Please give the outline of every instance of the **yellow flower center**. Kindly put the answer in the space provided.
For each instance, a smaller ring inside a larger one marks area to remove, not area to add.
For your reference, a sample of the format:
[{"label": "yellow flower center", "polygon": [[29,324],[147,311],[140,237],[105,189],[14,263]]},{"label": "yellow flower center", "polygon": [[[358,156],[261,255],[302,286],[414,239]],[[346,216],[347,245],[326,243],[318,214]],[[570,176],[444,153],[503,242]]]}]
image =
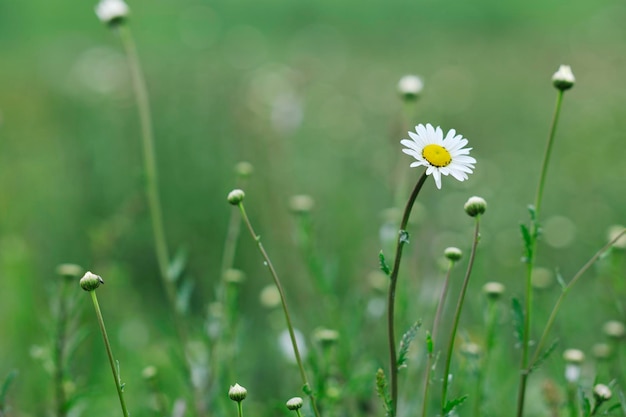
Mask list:
[{"label": "yellow flower center", "polygon": [[439,168],[444,167],[450,164],[451,160],[451,156],[449,152],[443,147],[439,145],[435,144],[426,145],[422,151],[422,156],[432,165]]}]

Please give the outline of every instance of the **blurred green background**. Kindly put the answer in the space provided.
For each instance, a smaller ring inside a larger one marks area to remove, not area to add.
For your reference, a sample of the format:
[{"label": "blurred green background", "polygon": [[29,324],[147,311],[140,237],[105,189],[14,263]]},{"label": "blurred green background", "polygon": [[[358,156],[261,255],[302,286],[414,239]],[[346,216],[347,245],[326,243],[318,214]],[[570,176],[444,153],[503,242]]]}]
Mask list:
[{"label": "blurred green background", "polygon": [[[342,339],[344,344],[370,350],[380,366],[385,364],[383,319],[367,322],[368,331],[362,331],[364,313],[350,308],[340,318],[323,315],[304,266],[294,247],[294,220],[288,209],[288,197],[305,192],[316,200],[313,216],[316,248],[338,278],[336,293],[349,301],[368,298],[368,275],[377,265],[383,211],[394,205],[397,165],[411,163],[398,144],[408,129],[395,84],[407,73],[420,74],[426,86],[408,125],[427,122],[456,130],[469,139],[477,162],[475,174],[464,184],[445,177],[441,192],[429,181],[422,192],[404,276],[407,292],[406,323],[432,315],[433,290],[442,276],[436,265],[445,246],[469,247],[472,222],[463,214],[462,205],[470,195],[482,195],[489,202],[470,298],[465,327],[481,321],[480,286],[491,279],[505,282],[509,296],[523,294],[519,223],[527,220],[526,207],[533,199],[556,94],[549,80],[560,64],[572,65],[577,85],[566,94],[546,190],[543,212],[544,238],[537,265],[561,272],[567,280],[604,243],[609,225],[626,223],[624,143],[626,127],[626,4],[622,1],[424,1],[282,0],[244,1],[134,0],[130,21],[151,95],[166,233],[171,249],[186,248],[189,254],[188,274],[196,282],[192,307],[199,318],[215,295],[230,209],[224,197],[235,186],[234,164],[245,159],[256,168],[246,188],[246,206],[293,299],[297,326],[307,335],[318,325],[352,328],[361,339]],[[74,262],[103,276],[107,284],[98,292],[129,389],[140,390],[139,372],[151,362],[167,367],[171,323],[154,256],[149,216],[144,198],[139,127],[124,56],[118,38],[95,18],[92,2],[0,2],[0,378],[14,368],[20,371],[10,402],[19,415],[46,415],[50,402],[49,378],[30,353],[31,346],[47,344],[51,295],[56,287],[55,265]],[[249,275],[241,291],[242,359],[237,381],[275,399],[297,394],[296,385],[279,384],[285,373],[296,373],[275,357],[272,331],[257,294],[270,281],[249,236],[242,235],[235,265]],[[568,299],[556,330],[565,346],[587,349],[601,337],[598,327],[609,318],[624,318],[623,269],[618,289],[611,291],[611,277],[592,272]],[[87,415],[110,415],[117,405],[87,295],[85,299],[85,320],[92,330],[77,358],[78,385],[90,387],[86,396],[104,404]],[[558,292],[555,287],[538,297],[538,321],[547,313]],[[515,370],[501,369],[512,387],[516,381]],[[557,358],[553,367],[557,376],[561,365]],[[142,407],[131,395],[131,408]],[[412,182],[420,171],[410,170]]]}]

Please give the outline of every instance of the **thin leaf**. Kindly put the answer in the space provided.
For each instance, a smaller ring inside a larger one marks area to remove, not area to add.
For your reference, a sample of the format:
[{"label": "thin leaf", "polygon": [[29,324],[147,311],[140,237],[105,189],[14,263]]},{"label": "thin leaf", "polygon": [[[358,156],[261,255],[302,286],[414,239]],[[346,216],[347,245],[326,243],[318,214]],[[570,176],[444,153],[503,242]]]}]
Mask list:
[{"label": "thin leaf", "polygon": [[404,334],[401,339],[399,348],[399,352],[397,362],[397,368],[401,369],[406,367],[407,357],[408,352],[411,343],[416,336],[417,332],[421,325],[420,321],[413,324]]},{"label": "thin leaf", "polygon": [[565,291],[567,287],[567,285],[564,280],[562,276],[558,270],[555,273],[556,278],[563,292],[564,291]]},{"label": "thin leaf", "polygon": [[620,390],[618,394],[620,403],[624,416],[626,416],[626,396],[623,391]]},{"label": "thin leaf", "polygon": [[531,372],[539,368],[543,363],[555,350],[558,345],[558,340],[555,340],[538,358],[531,366],[529,370]]},{"label": "thin leaf", "polygon": [[14,380],[18,374],[18,370],[12,370],[7,376],[4,381],[0,390],[0,411],[4,410],[6,396],[11,385]]},{"label": "thin leaf", "polygon": [[168,268],[167,273],[167,278],[173,282],[177,282],[182,276],[186,268],[188,259],[188,253],[186,249],[181,248],[177,251]]},{"label": "thin leaf", "polygon": [[382,251],[382,249],[379,254],[379,266],[382,271],[388,276],[389,276],[391,271],[389,266],[386,262],[385,257]]},{"label": "thin leaf", "polygon": [[183,314],[187,313],[189,308],[190,300],[194,287],[194,282],[189,279],[184,280],[177,293],[177,298],[176,307],[179,312]]},{"label": "thin leaf", "polygon": [[453,410],[464,402],[468,397],[468,395],[464,395],[464,396],[451,400],[446,401],[446,403],[443,412],[444,412],[444,416],[448,416]]},{"label": "thin leaf", "polygon": [[527,226],[523,224],[520,224],[520,229],[524,245],[524,255],[522,259],[523,262],[528,263],[532,256],[532,239],[531,234]]},{"label": "thin leaf", "polygon": [[589,416],[591,413],[591,404],[589,400],[586,396],[583,390],[580,388],[579,390],[580,404],[583,411],[583,416]]},{"label": "thin leaf", "polygon": [[376,374],[376,391],[378,396],[382,399],[383,403],[383,407],[387,416],[391,415],[390,414],[391,406],[391,401],[387,387],[387,383],[386,379],[385,374],[382,368],[379,368]]},{"label": "thin leaf", "polygon": [[409,242],[409,233],[405,230],[400,230],[399,235],[399,242],[402,244],[408,244]]},{"label": "thin leaf", "polygon": [[515,296],[512,300],[512,310],[513,316],[514,334],[516,338],[518,343],[522,344],[524,333],[524,315],[523,308],[519,300]]}]

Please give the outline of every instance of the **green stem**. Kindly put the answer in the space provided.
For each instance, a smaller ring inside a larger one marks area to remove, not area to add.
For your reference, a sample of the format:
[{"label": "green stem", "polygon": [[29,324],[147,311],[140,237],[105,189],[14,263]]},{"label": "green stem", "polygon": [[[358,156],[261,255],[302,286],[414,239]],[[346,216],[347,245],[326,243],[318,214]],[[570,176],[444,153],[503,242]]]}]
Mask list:
[{"label": "green stem", "polygon": [[57,413],[57,417],[64,417],[67,415],[65,390],[63,384],[65,376],[64,362],[66,345],[67,323],[67,307],[66,292],[68,287],[68,283],[66,279],[61,280],[58,298],[57,330],[54,348],[54,355],[55,361],[54,376],[55,394]]},{"label": "green stem", "polygon": [[445,367],[443,375],[442,400],[441,405],[442,416],[445,415],[444,411],[446,405],[451,361],[454,344],[464,300],[472,270],[478,244],[479,238],[480,214],[475,219],[475,226],[472,247],[466,272],[461,291],[458,299],[453,321],[453,324],[449,338],[448,347],[445,359]]},{"label": "green stem", "polygon": [[106,330],[102,314],[100,309],[95,290],[90,291],[96,313],[100,329],[103,336],[104,343],[109,361],[112,371],[120,403],[124,417],[130,417],[124,400],[123,391],[117,365],[114,359]]},{"label": "green stem", "polygon": [[536,346],[531,360],[529,364],[529,368],[532,368],[535,364],[547,339],[547,337],[552,328],[557,314],[564,299],[571,289],[581,277],[592,266],[622,235],[626,234],[626,229],[625,229],[613,239],[606,244],[593,256],[589,260],[574,276],[568,284],[562,290],[553,308],[545,327],[540,339]]},{"label": "green stem", "polygon": [[[431,343],[434,345],[437,341],[437,336],[439,328],[439,325],[441,318],[449,285],[449,281],[454,261],[450,261],[437,307],[433,324],[433,328],[431,336]],[[422,417],[426,417],[430,384],[430,378],[432,370],[432,364],[434,348],[430,348],[432,349],[428,352],[423,384],[424,384],[422,399],[423,399],[422,406]]]},{"label": "green stem", "polygon": [[126,24],[120,24],[118,29],[122,44],[127,57],[140,122],[144,162],[146,192],[151,219],[154,238],[156,256],[162,283],[174,318],[174,323],[185,358],[183,362],[185,366],[185,373],[193,393],[196,411],[198,417],[205,417],[206,411],[202,395],[193,383],[191,377],[192,371],[186,352],[188,337],[183,318],[177,307],[177,292],[175,283],[169,275],[170,258],[165,233],[159,193],[156,157],[148,92],[135,45],[132,35]]},{"label": "green stem", "polygon": [[242,402],[243,401],[238,401],[237,404],[238,413],[238,417],[243,417]]},{"label": "green stem", "polygon": [[521,360],[520,369],[520,378],[517,402],[517,417],[522,417],[523,413],[526,387],[528,376],[528,363],[530,339],[532,302],[532,274],[536,256],[535,255],[539,230],[538,222],[550,158],[552,151],[555,135],[563,98],[563,90],[558,90],[556,103],[548,138],[541,169],[537,191],[533,208],[534,212],[531,219],[530,236],[531,240],[527,255],[525,302],[524,329],[523,335]]},{"label": "green stem", "polygon": [[315,416],[320,417],[319,411],[317,407],[316,400],[311,389],[304,367],[298,346],[294,330],[288,308],[284,291],[276,271],[261,241],[260,237],[255,232],[245,210],[243,203],[241,201],[238,205],[244,222],[249,230],[250,234],[257,244],[257,246],[273,279],[275,285],[280,295],[283,310],[294,353],[299,370],[303,385],[303,390],[309,397]]},{"label": "green stem", "polygon": [[389,412],[389,417],[395,417],[398,397],[398,372],[394,322],[395,322],[395,296],[398,276],[403,247],[408,241],[408,234],[405,230],[415,201],[421,189],[427,178],[426,172],[424,171],[415,186],[407,202],[400,225],[393,268],[390,275],[390,281],[388,297],[388,307],[387,322],[388,332],[389,360],[391,384],[391,405]]}]

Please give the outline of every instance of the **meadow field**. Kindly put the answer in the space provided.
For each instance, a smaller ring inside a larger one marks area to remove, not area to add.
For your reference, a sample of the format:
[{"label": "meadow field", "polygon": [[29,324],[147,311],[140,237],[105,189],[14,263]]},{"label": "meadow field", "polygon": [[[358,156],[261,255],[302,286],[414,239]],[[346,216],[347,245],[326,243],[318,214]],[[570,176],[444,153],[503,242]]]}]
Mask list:
[{"label": "meadow field", "polygon": [[[132,416],[235,416],[239,410],[227,394],[236,383],[248,389],[242,412],[263,417],[293,413],[284,404],[292,397],[304,397],[304,416],[555,416],[626,415],[626,243],[614,239],[626,223],[626,4],[622,1],[495,1],[215,0],[129,0],[130,15],[109,25],[94,14],[97,1],[33,1],[0,3],[0,385],[0,417],[106,417],[121,413],[91,296],[78,283],[87,270],[105,281],[96,291],[124,388],[125,401]],[[455,130],[466,139],[475,163],[465,182],[443,175],[441,189],[427,175],[405,226],[400,228],[404,206],[424,171],[399,143],[421,124]],[[379,368],[390,385],[389,282],[398,279],[392,328],[405,363],[399,364],[396,401],[389,407]],[[267,266],[277,271],[304,365],[296,365],[276,282]],[[397,91],[404,75],[419,75],[424,87],[413,100]],[[552,78],[562,64],[571,66],[576,81],[569,90],[555,88]],[[137,76],[145,78],[151,119],[143,119],[137,99]],[[439,339],[431,339],[440,294],[449,273],[449,289],[442,307]],[[463,207],[472,195],[485,199],[487,210],[471,218]],[[601,405],[592,389],[599,383],[611,388],[612,397]],[[456,304],[468,281],[457,332],[453,332]],[[226,201],[232,189],[244,190],[245,219],[238,201]],[[531,370],[526,383],[523,412],[519,407],[520,375]],[[420,323],[410,346],[399,341],[413,323]],[[504,291],[485,296],[485,283],[500,282]],[[158,175],[145,167],[151,142]],[[443,255],[449,246],[463,251],[460,261]],[[451,354],[450,377],[443,378],[447,346]],[[140,68],[133,67],[128,46],[135,45]],[[582,361],[563,354],[570,348],[585,353]],[[399,247],[405,249],[400,268],[392,267]],[[536,362],[520,359],[539,345]],[[456,399],[460,404],[447,410],[438,403]],[[306,369],[310,386],[303,391],[302,368]],[[528,206],[542,202],[536,220]],[[430,395],[424,400],[424,383],[430,379]],[[259,241],[272,261],[262,258]],[[555,125],[555,102],[560,111]]]}]

